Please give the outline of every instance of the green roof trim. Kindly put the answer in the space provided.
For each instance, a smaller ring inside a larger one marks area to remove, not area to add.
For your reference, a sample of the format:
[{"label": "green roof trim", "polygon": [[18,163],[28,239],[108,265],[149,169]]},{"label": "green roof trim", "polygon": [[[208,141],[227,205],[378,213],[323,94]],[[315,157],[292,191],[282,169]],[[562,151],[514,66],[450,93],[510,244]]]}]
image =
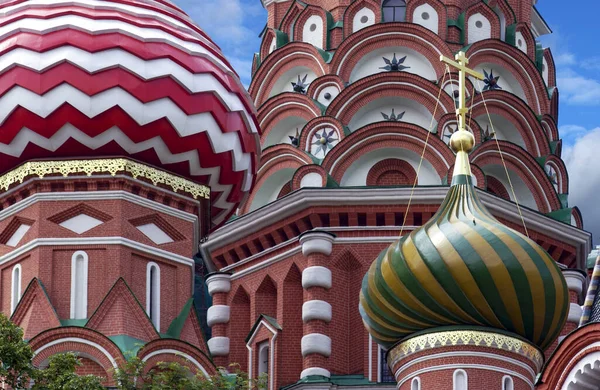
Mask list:
[{"label": "green roof trim", "polygon": [[277,330],[282,330],[282,328],[278,323],[275,318],[268,316],[264,314],[260,314],[245,340],[245,342],[248,342],[252,335],[256,330],[260,324],[262,319],[266,321]]},{"label": "green roof trim", "polygon": [[193,298],[190,298],[186,303],[182,309],[180,313],[172,322],[167,330],[167,334],[174,338],[179,339],[182,330],[186,320],[193,305]]},{"label": "green roof trim", "polygon": [[80,327],[85,327],[86,323],[87,323],[88,319],[61,319],[60,322],[63,327],[71,326]]},{"label": "green roof trim", "polygon": [[547,156],[542,156],[540,157],[535,157],[535,159],[542,168],[544,168],[547,158]]},{"label": "green roof trim", "polygon": [[551,218],[556,220],[570,225],[571,223],[572,208],[565,208],[557,210],[544,214]]},{"label": "green roof trim", "polygon": [[326,40],[325,47],[329,50],[331,46],[331,30],[335,27],[333,27],[335,23],[333,16],[330,12],[326,12]]},{"label": "green roof trim", "polygon": [[332,175],[327,174],[327,179],[325,187],[328,188],[338,188],[340,187],[338,183],[330,176]]},{"label": "green roof trim", "polygon": [[144,341],[125,335],[116,335],[107,337],[114,342],[119,348],[127,360],[129,356],[136,356],[139,350],[146,344]]},{"label": "green roof trim", "polygon": [[548,144],[550,145],[550,149],[552,154],[556,154],[556,152],[558,145],[559,141],[552,141]]},{"label": "green roof trim", "polygon": [[317,47],[315,47],[319,53],[326,63],[330,63],[330,62],[332,59],[335,52],[336,51],[330,52],[326,51],[321,49]]},{"label": "green roof trim", "polygon": [[561,207],[564,208],[568,208],[568,194],[566,193],[562,193],[564,194],[558,194],[558,197],[561,203]]},{"label": "green roof trim", "polygon": [[375,388],[380,387],[388,387],[393,383],[380,383],[372,382],[362,375],[332,375],[330,378],[317,375],[312,375],[303,378],[295,383],[281,388],[281,390],[287,390],[299,385],[308,384],[327,383],[339,386],[359,386],[364,387],[366,386]]},{"label": "green roof trim", "polygon": [[344,24],[342,20],[336,22],[332,25],[331,29],[339,28],[343,28]]},{"label": "green roof trim", "polygon": [[279,48],[283,46],[288,43],[289,43],[289,38],[288,34],[280,30],[276,29],[274,29],[276,40],[276,48]]},{"label": "green roof trim", "polygon": [[506,27],[505,42],[513,46],[516,46],[516,30],[517,26],[516,24],[512,24]]},{"label": "green roof trim", "polygon": [[327,109],[327,107],[321,103],[316,100],[317,99],[312,99],[312,100],[315,104],[320,110],[321,111],[321,115],[325,115],[325,113]]},{"label": "green roof trim", "polygon": [[351,134],[352,133],[348,126],[343,126],[344,135],[347,136]]}]

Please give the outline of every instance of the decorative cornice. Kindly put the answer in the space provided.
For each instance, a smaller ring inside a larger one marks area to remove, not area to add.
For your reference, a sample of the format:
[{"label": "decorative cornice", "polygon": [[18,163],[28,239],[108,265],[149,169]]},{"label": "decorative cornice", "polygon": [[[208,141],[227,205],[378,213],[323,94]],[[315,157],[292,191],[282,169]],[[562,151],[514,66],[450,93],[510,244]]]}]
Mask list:
[{"label": "decorative cornice", "polygon": [[42,178],[46,176],[59,174],[64,177],[79,176],[83,173],[88,176],[95,174],[104,174],[108,173],[112,176],[125,172],[131,175],[134,179],[141,178],[148,180],[154,185],[164,185],[170,187],[175,193],[180,191],[190,194],[194,199],[201,198],[210,199],[210,188],[183,178],[144,164],[123,158],[109,159],[72,160],[52,161],[33,161],[27,162],[1,176],[0,177],[0,189],[7,191],[13,184],[22,183],[27,178],[32,176]]},{"label": "decorative cornice", "polygon": [[483,331],[471,329],[465,330],[451,330],[427,333],[411,337],[407,340],[398,344],[389,350],[388,361],[393,368],[400,360],[418,352],[435,348],[462,346],[476,346],[492,348],[515,353],[527,358],[534,363],[538,372],[541,368],[544,362],[544,358],[541,352],[538,348],[519,338],[489,331]]}]

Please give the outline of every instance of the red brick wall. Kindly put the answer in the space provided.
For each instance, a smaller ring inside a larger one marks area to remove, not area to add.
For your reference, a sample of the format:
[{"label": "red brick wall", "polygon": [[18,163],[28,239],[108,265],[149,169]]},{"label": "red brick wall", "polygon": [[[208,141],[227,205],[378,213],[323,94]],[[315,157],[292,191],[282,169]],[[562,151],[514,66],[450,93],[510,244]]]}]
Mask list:
[{"label": "red brick wall", "polygon": [[280,366],[278,381],[278,386],[285,386],[294,383],[299,379],[302,368],[301,339],[303,334],[302,313],[302,302],[303,290],[301,282],[301,272],[294,263],[283,280],[283,287],[280,296],[281,305],[278,311],[278,316],[281,320],[281,324],[283,329],[281,336],[278,365]]}]

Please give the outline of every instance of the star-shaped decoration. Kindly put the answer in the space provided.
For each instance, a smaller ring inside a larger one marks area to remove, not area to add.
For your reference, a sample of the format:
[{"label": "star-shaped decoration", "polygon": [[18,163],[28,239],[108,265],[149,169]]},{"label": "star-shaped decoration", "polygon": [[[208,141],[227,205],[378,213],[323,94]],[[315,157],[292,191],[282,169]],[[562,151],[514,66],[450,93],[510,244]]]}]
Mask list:
[{"label": "star-shaped decoration", "polygon": [[290,138],[290,142],[293,146],[298,147],[299,145],[299,130],[300,129],[296,128],[296,132],[295,136],[287,136]]},{"label": "star-shaped decoration", "polygon": [[386,64],[386,66],[378,68],[388,71],[401,71],[409,68],[411,67],[403,65],[407,57],[408,56],[405,56],[398,60],[396,56],[395,52],[391,61],[385,57],[382,57],[384,61]]},{"label": "star-shaped decoration", "polygon": [[498,84],[498,82],[500,78],[500,76],[494,76],[493,72],[493,68],[488,75],[484,68],[483,73],[484,71],[484,77],[485,75],[483,82],[484,80],[485,85],[483,89],[483,91],[494,90],[502,90],[502,89]]},{"label": "star-shaped decoration", "polygon": [[486,125],[486,129],[483,134],[484,142],[495,138],[496,133],[491,131],[490,132],[489,125]]},{"label": "star-shaped decoration", "polygon": [[382,112],[381,113],[382,117],[387,121],[394,122],[400,121],[403,117],[405,115],[405,111],[397,115],[395,115],[395,112],[393,108],[390,115],[388,115]]},{"label": "star-shaped decoration", "polygon": [[316,152],[314,153],[315,155],[322,151],[324,157],[327,151],[333,148],[333,142],[338,141],[338,138],[334,136],[337,135],[334,129],[332,129],[328,132],[325,128],[320,135],[317,131],[313,137],[316,140],[311,144],[317,146]]},{"label": "star-shaped decoration", "polygon": [[306,84],[306,79],[307,81],[308,74],[307,74],[302,78],[302,80],[300,75],[298,75],[297,80],[297,82],[293,82],[291,83],[293,87],[294,92],[305,94],[306,93],[306,89],[308,86],[308,84]]}]

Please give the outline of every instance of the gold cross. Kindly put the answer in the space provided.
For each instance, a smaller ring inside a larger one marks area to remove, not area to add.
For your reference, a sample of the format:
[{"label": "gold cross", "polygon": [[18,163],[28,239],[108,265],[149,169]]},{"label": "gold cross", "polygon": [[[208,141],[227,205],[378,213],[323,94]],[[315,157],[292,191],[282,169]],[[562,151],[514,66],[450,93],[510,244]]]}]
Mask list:
[{"label": "gold cross", "polygon": [[459,71],[459,106],[456,111],[456,113],[459,118],[459,130],[466,130],[466,115],[468,111],[466,107],[466,73],[480,80],[484,80],[484,76],[480,73],[473,70],[467,67],[468,63],[468,59],[463,51],[460,51],[455,57],[456,61],[441,55],[439,60],[458,69]]}]

